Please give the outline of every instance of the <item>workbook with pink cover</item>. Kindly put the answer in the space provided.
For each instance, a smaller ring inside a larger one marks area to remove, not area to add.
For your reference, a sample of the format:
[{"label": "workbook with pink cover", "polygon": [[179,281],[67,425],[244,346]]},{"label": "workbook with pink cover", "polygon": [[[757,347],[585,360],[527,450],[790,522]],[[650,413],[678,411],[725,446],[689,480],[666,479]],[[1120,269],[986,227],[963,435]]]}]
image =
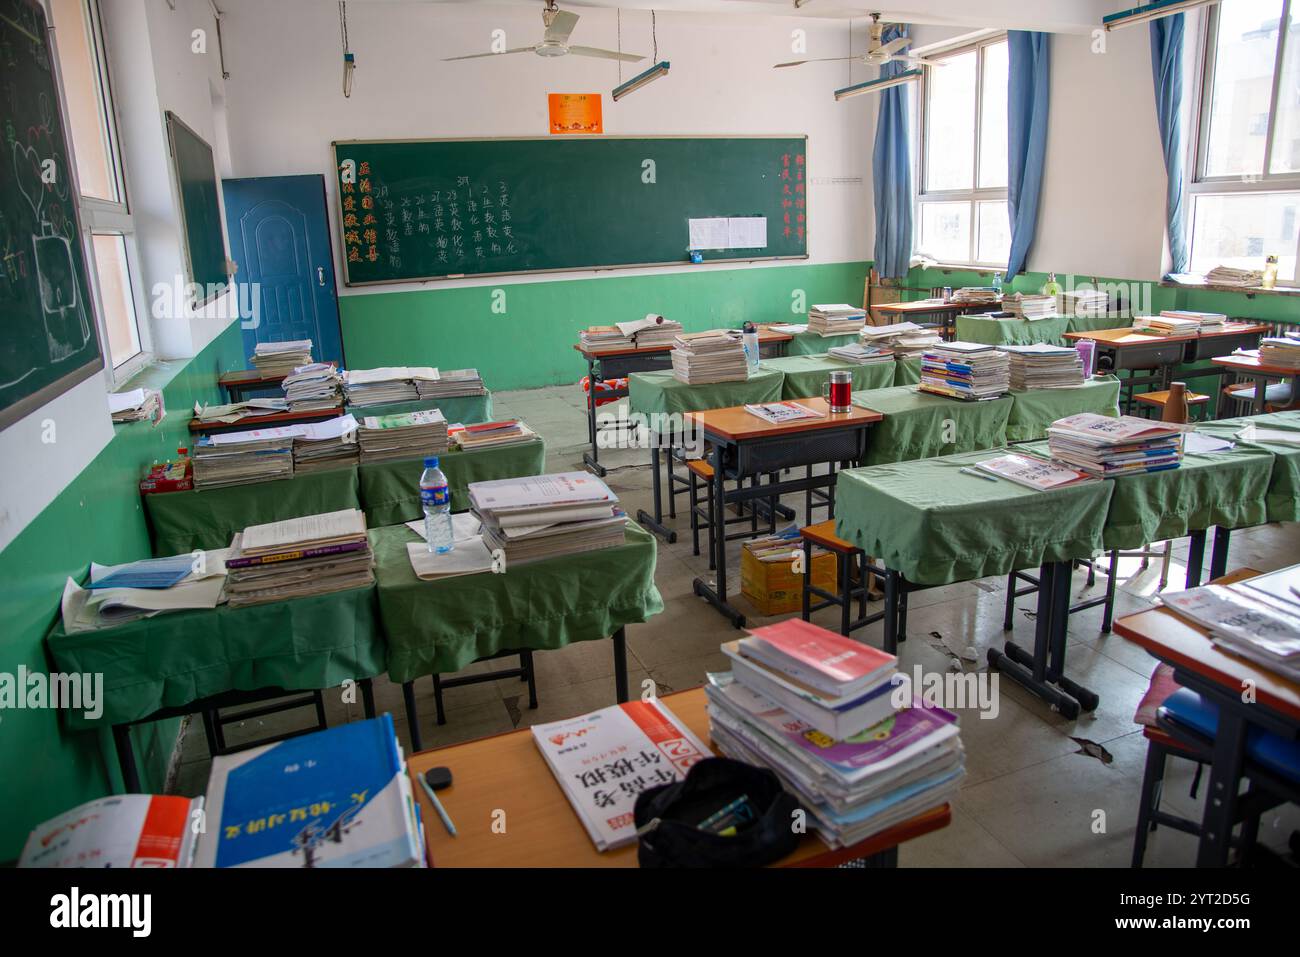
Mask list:
[{"label": "workbook with pink cover", "polygon": [[748,637],[739,642],[741,653],[829,695],[837,696],[873,686],[893,675],[897,660],[894,656],[800,619],[790,620],[751,630]]}]

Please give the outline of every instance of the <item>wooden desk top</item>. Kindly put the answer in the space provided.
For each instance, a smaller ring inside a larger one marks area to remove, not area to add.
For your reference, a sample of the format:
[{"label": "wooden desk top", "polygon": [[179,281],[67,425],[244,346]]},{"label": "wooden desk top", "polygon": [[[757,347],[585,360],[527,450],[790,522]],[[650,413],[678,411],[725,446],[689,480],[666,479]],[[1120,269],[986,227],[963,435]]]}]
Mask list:
[{"label": "wooden desk top", "polygon": [[261,415],[245,416],[234,422],[208,421],[204,422],[195,417],[190,420],[189,427],[190,432],[198,434],[202,433],[225,432],[315,422],[334,418],[343,414],[343,405],[327,409],[296,413],[291,411]]},{"label": "wooden desk top", "polygon": [[222,386],[253,387],[264,385],[277,385],[282,383],[286,374],[272,375],[266,375],[254,369],[228,371],[218,377],[218,384]]},{"label": "wooden desk top", "polygon": [[1144,333],[1130,327],[1098,330],[1087,332],[1067,332],[1063,336],[1070,340],[1089,340],[1119,347],[1130,345],[1146,345],[1162,342],[1185,342],[1197,339],[1210,339],[1220,337],[1257,333],[1262,334],[1269,331],[1269,327],[1262,324],[1235,322],[1226,322],[1222,330],[1194,335],[1173,335],[1167,336]]},{"label": "wooden desk top", "polygon": [[829,413],[829,403],[820,397],[791,400],[823,414],[819,417],[783,423],[771,423],[746,410],[743,405],[685,414],[699,424],[707,436],[717,436],[734,442],[857,426],[869,425],[882,420],[884,416],[876,411],[855,406],[848,413]]},{"label": "wooden desk top", "polygon": [[1300,376],[1300,370],[1278,365],[1265,363],[1256,355],[1233,354],[1228,356],[1214,357],[1210,361],[1214,364],[1241,372],[1276,376],[1289,378]]},{"label": "wooden desk top", "polygon": [[[600,358],[642,354],[647,355],[668,352],[675,347],[671,344],[666,344],[641,348],[613,347],[608,348],[586,349],[579,343],[574,343],[573,348],[587,358]],[[760,327],[758,331],[758,339],[760,345],[789,342],[793,338],[790,334],[777,332]]]},{"label": "wooden desk top", "polygon": [[870,309],[884,313],[904,315],[949,312],[958,313],[967,308],[982,306],[995,307],[999,303],[977,303],[949,302],[939,299],[873,304]]},{"label": "wooden desk top", "polygon": [[[437,795],[459,832],[454,839],[447,832],[417,780],[412,784],[419,802],[431,865],[441,867],[637,867],[636,844],[599,853],[537,748],[529,728],[412,755],[407,762],[412,778],[437,765],[451,769],[454,784]],[[949,824],[951,809],[946,803],[851,847],[833,851],[811,832],[780,866],[830,866],[884,851]],[[699,688],[663,697],[663,703],[702,740],[709,740],[705,693]],[[493,832],[494,811],[505,814],[505,833]]]}]

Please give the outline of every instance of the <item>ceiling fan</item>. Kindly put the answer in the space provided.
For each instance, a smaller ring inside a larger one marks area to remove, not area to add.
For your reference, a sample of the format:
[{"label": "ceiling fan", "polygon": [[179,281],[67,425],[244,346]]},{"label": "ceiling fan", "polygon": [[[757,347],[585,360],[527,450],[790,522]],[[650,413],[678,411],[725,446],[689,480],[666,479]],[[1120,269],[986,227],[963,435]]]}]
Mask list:
[{"label": "ceiling fan", "polygon": [[531,52],[543,57],[559,57],[569,54],[629,62],[636,62],[644,59],[644,55],[626,53],[585,46],[571,45],[567,42],[579,19],[577,14],[559,10],[553,0],[547,0],[542,16],[545,30],[542,40],[535,45],[508,49],[498,53],[482,53],[448,58],[444,58],[444,62]]},{"label": "ceiling fan", "polygon": [[886,25],[881,23],[879,13],[873,13],[869,46],[865,53],[846,57],[816,58],[775,64],[774,68],[792,67],[811,62],[841,62],[849,60],[858,60],[869,66],[879,66],[896,61],[903,61],[909,66],[924,64],[930,66],[944,66],[941,61],[930,60],[900,52],[912,42],[910,37],[899,37],[886,43],[882,43],[882,34]]}]

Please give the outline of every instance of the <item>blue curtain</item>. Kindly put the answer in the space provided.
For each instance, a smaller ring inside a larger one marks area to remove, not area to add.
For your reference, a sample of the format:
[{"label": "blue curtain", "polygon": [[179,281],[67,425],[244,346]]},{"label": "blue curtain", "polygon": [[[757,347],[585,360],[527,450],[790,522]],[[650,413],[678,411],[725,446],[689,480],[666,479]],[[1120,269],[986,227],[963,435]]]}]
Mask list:
[{"label": "blue curtain", "polygon": [[1150,41],[1157,117],[1167,175],[1167,232],[1174,274],[1186,272],[1188,264],[1184,199],[1184,160],[1182,112],[1183,92],[1182,62],[1185,22],[1185,14],[1180,13],[1151,21],[1150,26]]},{"label": "blue curtain", "polygon": [[1036,228],[1045,160],[1048,118],[1049,82],[1049,34],[1040,32],[1008,31],[1009,72],[1008,93],[1008,199],[1011,237],[1011,246],[1006,275],[1008,281],[1023,270]]},{"label": "blue curtain", "polygon": [[[874,267],[882,278],[898,278],[907,275],[911,258],[913,233],[911,165],[909,153],[908,84],[880,91],[873,154],[873,187],[875,210],[875,234]],[[879,71],[880,78],[889,78],[907,69],[905,62],[895,61],[883,65]],[[882,33],[882,43],[907,34],[906,25],[888,25]]]}]

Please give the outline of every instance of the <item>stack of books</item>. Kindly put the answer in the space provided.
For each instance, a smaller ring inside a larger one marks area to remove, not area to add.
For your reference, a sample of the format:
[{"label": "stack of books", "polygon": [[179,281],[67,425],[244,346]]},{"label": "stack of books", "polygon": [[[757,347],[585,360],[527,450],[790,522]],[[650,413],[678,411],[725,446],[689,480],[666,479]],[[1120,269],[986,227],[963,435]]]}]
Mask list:
[{"label": "stack of books", "polygon": [[265,377],[270,378],[290,374],[295,368],[311,364],[313,360],[311,353],[313,344],[311,340],[298,340],[300,341],[260,342],[255,345],[254,353],[248,360],[256,370]]},{"label": "stack of books", "polygon": [[1194,336],[1199,334],[1200,324],[1198,320],[1180,318],[1173,316],[1141,316],[1133,318],[1133,330],[1148,335],[1165,336]]},{"label": "stack of books", "polygon": [[1081,356],[1076,349],[1051,345],[1045,342],[1024,346],[1005,346],[1001,348],[1009,357],[1010,387],[1015,390],[1068,388],[1081,385],[1084,380],[1084,370]]},{"label": "stack of books", "polygon": [[570,472],[521,478],[470,483],[468,488],[472,509],[482,523],[483,540],[490,550],[501,549],[507,566],[621,545],[625,540],[626,515],[619,505],[617,496],[599,479],[586,472]]},{"label": "stack of books", "polygon": [[[741,547],[758,561],[766,563],[791,563],[797,555],[802,553],[802,540],[797,527],[793,526],[777,533],[744,540]],[[814,546],[812,552],[813,558],[826,552],[819,546]]]},{"label": "stack of books", "polygon": [[862,343],[893,351],[896,358],[907,358],[921,355],[935,345],[941,342],[940,334],[933,329],[923,327],[909,321],[883,326],[865,326],[859,334]]},{"label": "stack of books", "polygon": [[1100,317],[1107,314],[1109,307],[1109,300],[1107,292],[1086,287],[1070,290],[1065,290],[1058,294],[1057,310],[1060,315],[1079,317]]},{"label": "stack of books", "polygon": [[162,418],[164,411],[161,392],[153,389],[141,388],[123,393],[109,393],[108,402],[112,422],[117,423],[152,420],[156,423]]},{"label": "stack of books", "polygon": [[1048,490],[1096,480],[1096,478],[1086,472],[1035,456],[1011,453],[978,462],[974,467],[978,471],[1006,479],[1040,491]]},{"label": "stack of books", "polygon": [[1227,319],[1226,315],[1218,313],[1204,312],[1185,310],[1165,310],[1160,313],[1164,318],[1196,321],[1201,333],[1222,331]]},{"label": "stack of books", "polygon": [[439,378],[438,370],[430,367],[385,367],[376,369],[348,370],[343,373],[344,388],[348,404],[356,407],[360,407],[416,401],[419,397],[416,382],[436,382]]},{"label": "stack of books", "polygon": [[892,350],[873,343],[854,343],[846,345],[833,347],[828,350],[828,357],[852,364],[865,365],[881,362],[892,362],[894,357]]},{"label": "stack of books", "polygon": [[744,380],[748,377],[747,363],[740,332],[731,330],[716,330],[699,333],[683,333],[676,336],[671,358],[675,378],[689,385]]},{"label": "stack of books", "polygon": [[922,355],[920,375],[919,391],[965,400],[985,400],[997,398],[1006,393],[1010,386],[1009,360],[1007,354],[990,345],[956,341],[936,344]]},{"label": "stack of books", "polygon": [[487,395],[487,391],[479,374],[475,368],[442,371],[435,379],[423,378],[416,378],[415,383],[420,399],[464,397]]},{"label": "stack of books", "polygon": [[1259,356],[1261,363],[1277,366],[1284,368],[1300,370],[1300,339],[1289,337],[1269,337],[1261,339],[1259,351]]},{"label": "stack of books", "polygon": [[521,421],[517,420],[502,421],[452,427],[448,429],[449,438],[455,446],[464,451],[507,446],[527,443],[537,438],[537,434]]},{"label": "stack of books", "polygon": [[733,665],[731,673],[709,674],[706,687],[711,740],[730,758],[770,768],[810,815],[810,824],[831,848],[850,846],[952,799],[964,775],[964,756],[956,714],[915,701],[905,678],[896,672],[896,657],[797,619],[751,631],[749,637],[721,646]]},{"label": "stack of books", "polygon": [[202,405],[196,403],[194,409],[195,418],[204,423],[227,423],[236,422],[249,417],[286,413],[289,409],[287,400],[276,398],[250,398],[243,401],[219,405]]},{"label": "stack of books", "polygon": [[1057,303],[1055,296],[1043,294],[1032,294],[1014,293],[1003,297],[1002,303],[1003,310],[1022,320],[1034,320],[1053,317],[1056,315]]},{"label": "stack of books", "polygon": [[1108,477],[1178,468],[1182,457],[1182,430],[1179,426],[1130,416],[1109,417],[1095,413],[1080,413],[1057,420],[1047,430],[1051,457],[1096,477]]},{"label": "stack of books", "polygon": [[367,535],[364,513],[357,509],[346,509],[249,527],[236,534],[231,544],[231,555],[226,560],[226,595],[230,606],[237,607],[332,592],[374,584],[373,556]]},{"label": "stack of books", "polygon": [[293,412],[302,412],[334,408],[340,404],[340,394],[342,379],[333,365],[328,363],[313,363],[296,368],[283,379],[282,386],[286,401]]},{"label": "stack of books", "polygon": [[635,348],[660,348],[673,345],[677,335],[683,332],[683,328],[679,322],[670,320],[655,314],[647,314],[642,320],[616,323],[616,328]]},{"label": "stack of books", "polygon": [[1211,285],[1238,287],[1259,287],[1262,283],[1262,272],[1242,269],[1221,265],[1213,268],[1205,276],[1206,282]]},{"label": "stack of books", "polygon": [[955,291],[949,301],[953,303],[974,305],[978,304],[985,305],[991,305],[999,303],[1002,295],[992,287],[961,287]]},{"label": "stack of books", "polygon": [[815,304],[808,314],[808,332],[825,337],[856,333],[865,327],[866,314],[864,309],[841,303],[839,304]]},{"label": "stack of books", "polygon": [[360,459],[362,463],[389,460],[419,458],[440,455],[448,450],[448,423],[439,409],[432,409],[381,416],[365,416],[357,433],[360,447]]},{"label": "stack of books", "polygon": [[300,429],[292,426],[278,429],[262,429],[203,436],[195,445],[193,459],[194,485],[196,489],[211,488],[293,477],[293,442]]},{"label": "stack of books", "polygon": [[635,345],[630,336],[624,334],[618,326],[612,325],[594,326],[581,330],[579,336],[579,343],[581,350],[592,351],[612,349],[634,349]]},{"label": "stack of books", "polygon": [[300,433],[293,438],[293,457],[295,474],[358,464],[357,422],[351,413],[322,422],[306,424],[296,427]]}]

